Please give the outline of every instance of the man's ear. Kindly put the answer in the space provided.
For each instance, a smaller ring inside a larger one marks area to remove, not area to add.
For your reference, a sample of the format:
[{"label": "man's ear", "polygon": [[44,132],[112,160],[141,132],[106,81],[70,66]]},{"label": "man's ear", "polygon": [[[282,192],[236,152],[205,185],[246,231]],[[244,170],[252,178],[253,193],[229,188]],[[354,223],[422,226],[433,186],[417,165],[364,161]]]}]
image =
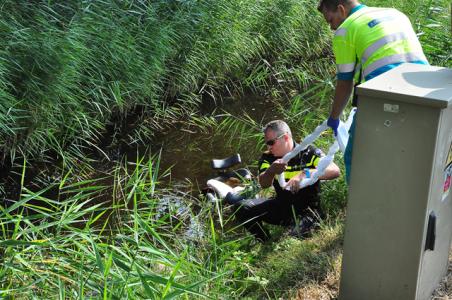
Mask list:
[{"label": "man's ear", "polygon": [[340,3],[337,7],[337,10],[340,15],[341,19],[345,20],[348,15],[348,12],[345,6],[341,4]]}]

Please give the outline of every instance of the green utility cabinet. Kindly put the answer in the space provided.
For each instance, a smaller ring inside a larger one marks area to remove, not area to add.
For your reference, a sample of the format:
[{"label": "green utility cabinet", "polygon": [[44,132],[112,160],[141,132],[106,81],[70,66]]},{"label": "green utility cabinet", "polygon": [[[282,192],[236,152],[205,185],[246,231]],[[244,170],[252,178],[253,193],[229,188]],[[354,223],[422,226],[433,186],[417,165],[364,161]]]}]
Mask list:
[{"label": "green utility cabinet", "polygon": [[452,195],[451,186],[452,160],[452,69],[413,64],[403,64],[359,86],[358,90],[359,108],[357,114],[346,222],[339,299],[344,300],[419,300],[428,299],[442,278],[446,274],[452,234]]}]

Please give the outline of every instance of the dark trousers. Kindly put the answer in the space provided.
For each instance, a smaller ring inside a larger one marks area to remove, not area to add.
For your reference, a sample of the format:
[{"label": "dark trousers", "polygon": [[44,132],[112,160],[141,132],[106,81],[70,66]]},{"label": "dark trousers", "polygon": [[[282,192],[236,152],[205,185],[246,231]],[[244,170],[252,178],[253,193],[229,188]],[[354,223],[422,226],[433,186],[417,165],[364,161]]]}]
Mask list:
[{"label": "dark trousers", "polygon": [[245,199],[236,204],[236,218],[242,223],[244,227],[259,239],[264,241],[268,239],[269,235],[263,224],[265,222],[270,224],[286,226],[293,225],[304,215],[311,215],[313,214],[322,217],[322,213],[320,209],[318,193],[314,195],[310,195],[304,199],[298,199],[294,201],[281,197],[271,198]]}]

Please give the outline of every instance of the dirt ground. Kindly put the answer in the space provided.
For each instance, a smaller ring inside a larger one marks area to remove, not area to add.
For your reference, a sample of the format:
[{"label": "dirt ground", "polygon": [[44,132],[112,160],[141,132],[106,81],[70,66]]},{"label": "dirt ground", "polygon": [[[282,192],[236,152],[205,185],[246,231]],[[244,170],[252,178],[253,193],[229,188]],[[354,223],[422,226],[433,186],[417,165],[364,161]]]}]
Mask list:
[{"label": "dirt ground", "polygon": [[448,271],[446,276],[440,284],[433,294],[431,299],[434,300],[448,300],[452,299],[452,249],[449,254],[449,262]]},{"label": "dirt ground", "polygon": [[[297,294],[291,299],[296,300],[335,300],[338,298],[339,290],[340,266],[341,263],[339,259],[335,264],[335,266],[331,273],[320,283],[315,283],[305,286],[297,291]],[[449,259],[447,275],[446,275],[432,295],[431,300],[452,300],[452,247],[449,254]]]}]

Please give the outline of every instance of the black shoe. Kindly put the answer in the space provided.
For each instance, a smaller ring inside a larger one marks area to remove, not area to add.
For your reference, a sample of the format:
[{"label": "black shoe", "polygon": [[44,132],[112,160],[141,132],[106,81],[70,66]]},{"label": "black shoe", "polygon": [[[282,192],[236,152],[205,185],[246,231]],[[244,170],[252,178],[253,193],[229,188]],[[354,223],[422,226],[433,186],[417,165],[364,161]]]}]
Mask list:
[{"label": "black shoe", "polygon": [[226,203],[230,204],[234,204],[238,203],[244,199],[245,197],[243,195],[230,192],[229,192],[224,199]]},{"label": "black shoe", "polygon": [[291,230],[289,233],[290,236],[292,236],[300,238],[307,238],[311,236],[313,231],[316,229],[320,226],[316,219],[310,216],[303,216],[299,221]]}]

